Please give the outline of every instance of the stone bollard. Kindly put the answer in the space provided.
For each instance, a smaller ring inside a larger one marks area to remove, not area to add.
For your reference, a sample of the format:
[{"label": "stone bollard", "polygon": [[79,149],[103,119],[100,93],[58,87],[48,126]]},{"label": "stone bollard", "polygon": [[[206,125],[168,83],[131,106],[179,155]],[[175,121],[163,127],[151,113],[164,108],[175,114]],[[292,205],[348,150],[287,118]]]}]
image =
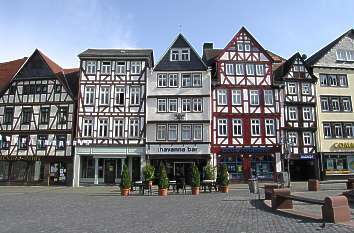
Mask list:
[{"label": "stone bollard", "polygon": [[319,180],[315,179],[309,179],[308,182],[308,191],[319,191],[320,189],[320,184]]},{"label": "stone bollard", "polygon": [[265,186],[264,184],[265,196],[265,200],[271,200],[273,191],[273,189],[278,189],[279,187],[279,185],[277,184],[266,184]]},{"label": "stone bollard", "polygon": [[349,178],[347,182],[347,189],[354,189],[354,178]]},{"label": "stone bollard", "polygon": [[347,222],[351,220],[351,214],[348,203],[348,199],[344,196],[335,196],[331,197],[326,197],[325,199],[325,203],[322,207],[322,216],[324,221],[327,222],[338,223],[343,222]]},{"label": "stone bollard", "polygon": [[277,209],[291,209],[293,208],[293,204],[291,199],[288,199],[281,196],[279,195],[290,195],[290,189],[288,188],[281,188],[279,189],[273,189],[271,202],[272,208],[272,209],[276,210]]}]

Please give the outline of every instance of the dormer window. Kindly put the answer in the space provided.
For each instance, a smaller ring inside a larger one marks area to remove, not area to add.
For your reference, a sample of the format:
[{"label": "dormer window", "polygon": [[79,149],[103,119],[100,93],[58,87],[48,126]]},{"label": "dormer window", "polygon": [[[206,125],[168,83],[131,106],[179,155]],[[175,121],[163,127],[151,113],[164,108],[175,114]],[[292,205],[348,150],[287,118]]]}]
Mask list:
[{"label": "dormer window", "polygon": [[188,48],[184,48],[182,49],[171,49],[170,56],[170,60],[173,61],[189,61],[190,59],[190,49]]}]

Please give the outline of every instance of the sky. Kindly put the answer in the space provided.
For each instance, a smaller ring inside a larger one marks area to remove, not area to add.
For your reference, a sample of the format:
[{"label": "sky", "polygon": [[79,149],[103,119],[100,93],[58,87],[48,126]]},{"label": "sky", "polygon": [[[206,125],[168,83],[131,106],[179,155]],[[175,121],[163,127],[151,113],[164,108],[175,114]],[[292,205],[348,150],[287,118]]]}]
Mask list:
[{"label": "sky", "polygon": [[223,48],[244,25],[263,47],[287,59],[296,52],[304,53],[309,56],[354,26],[354,0],[298,0],[294,1],[278,0],[250,0],[246,1],[234,0],[203,1],[199,0],[79,0],[63,0],[59,1],[43,0],[13,0],[1,2],[0,8],[0,62],[30,56],[37,47],[62,67],[78,67],[79,61],[77,55],[88,48],[153,48],[156,63],[178,34],[181,31],[201,56],[203,42],[213,42],[215,48]]}]

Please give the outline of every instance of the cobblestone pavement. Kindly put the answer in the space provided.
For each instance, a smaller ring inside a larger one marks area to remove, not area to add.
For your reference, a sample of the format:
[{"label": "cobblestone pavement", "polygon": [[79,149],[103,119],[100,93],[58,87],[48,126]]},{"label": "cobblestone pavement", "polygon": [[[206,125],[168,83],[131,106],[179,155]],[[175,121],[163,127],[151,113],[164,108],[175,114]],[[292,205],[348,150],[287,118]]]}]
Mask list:
[{"label": "cobblestone pavement", "polygon": [[171,195],[165,198],[156,196],[131,196],[127,198],[120,197],[117,187],[85,187],[76,189],[68,187],[0,187],[0,232],[31,233],[48,232],[52,233],[115,232],[238,232],[266,232],[326,232],[330,233],[337,232],[343,233],[348,232],[354,232],[354,228],[342,225],[327,224],[323,227],[322,223],[303,219],[297,219],[265,209],[261,201],[256,201],[256,196],[250,195],[246,186],[234,186],[229,194],[213,193],[203,193],[199,196],[183,195]]}]

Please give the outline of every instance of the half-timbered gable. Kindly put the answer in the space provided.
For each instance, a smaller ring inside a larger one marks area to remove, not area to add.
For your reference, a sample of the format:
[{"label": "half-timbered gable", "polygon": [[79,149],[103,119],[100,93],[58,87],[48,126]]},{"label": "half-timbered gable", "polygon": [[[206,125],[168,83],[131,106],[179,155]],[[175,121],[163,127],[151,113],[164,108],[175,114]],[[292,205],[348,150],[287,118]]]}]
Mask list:
[{"label": "half-timbered gable", "polygon": [[[68,84],[68,79],[70,75],[70,81],[73,85],[78,78],[78,69],[63,69],[40,51],[36,50],[26,61],[14,76],[7,82],[7,86],[0,98],[0,129],[2,133],[2,147],[0,151],[1,155],[8,158],[20,158],[24,160],[36,160],[41,161],[46,168],[44,172],[48,173],[52,166],[63,166],[65,171],[68,164],[62,165],[47,163],[44,160],[51,162],[55,161],[60,161],[60,157],[66,157],[64,160],[71,164],[71,157],[73,153],[72,141],[75,133],[75,120],[74,111],[75,107],[74,100],[75,98],[73,90],[77,87]],[[57,176],[53,174],[51,181],[55,183],[66,183],[67,177],[66,171]]]},{"label": "half-timbered gable", "polygon": [[[257,154],[269,156],[270,160],[276,153],[280,152],[280,98],[278,89],[273,87],[272,74],[272,65],[283,60],[278,56],[267,51],[261,46],[245,28],[241,28],[224,49],[213,49],[211,43],[204,44],[204,60],[209,66],[213,67],[212,94],[212,151],[217,155],[221,155],[219,162],[227,161],[227,155],[238,154],[235,159],[241,164],[230,166],[229,172],[233,174],[234,178],[246,178],[250,176],[251,169],[251,159],[245,162],[241,162],[243,157],[252,157],[255,161],[259,160]],[[271,178],[273,170],[273,164],[268,166],[271,172],[261,175],[265,178]]]}]

